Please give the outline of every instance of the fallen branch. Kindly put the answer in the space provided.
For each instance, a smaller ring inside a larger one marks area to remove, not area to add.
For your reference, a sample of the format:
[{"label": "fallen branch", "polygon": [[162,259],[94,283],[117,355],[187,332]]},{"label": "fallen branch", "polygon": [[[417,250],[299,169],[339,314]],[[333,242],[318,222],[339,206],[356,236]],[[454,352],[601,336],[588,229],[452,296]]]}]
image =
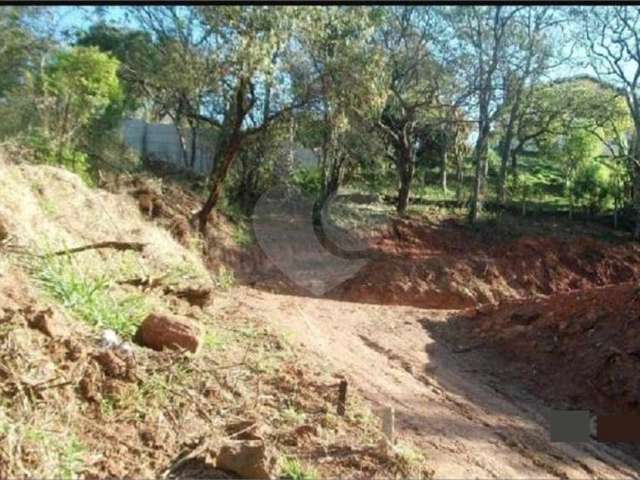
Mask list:
[{"label": "fallen branch", "polygon": [[474,344],[464,347],[462,347],[455,349],[452,350],[452,353],[456,354],[465,353],[484,347],[485,343],[486,342],[482,342]]},{"label": "fallen branch", "polygon": [[42,257],[51,256],[57,256],[76,253],[93,249],[100,249],[111,248],[119,251],[132,250],[139,252],[142,251],[146,244],[137,242],[106,241],[73,248],[58,251],[45,255],[41,255]]},{"label": "fallen branch", "polygon": [[136,287],[141,287],[147,289],[153,289],[162,286],[164,279],[169,275],[165,275],[155,278],[149,277],[139,278],[135,278],[124,280],[120,280],[116,283],[130,285]]}]

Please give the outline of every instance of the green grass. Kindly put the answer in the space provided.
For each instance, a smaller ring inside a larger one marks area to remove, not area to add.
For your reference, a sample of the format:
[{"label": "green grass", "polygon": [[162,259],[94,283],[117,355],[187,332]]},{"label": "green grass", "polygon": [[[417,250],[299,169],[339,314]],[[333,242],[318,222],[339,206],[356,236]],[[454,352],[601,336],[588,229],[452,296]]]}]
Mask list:
[{"label": "green grass", "polygon": [[319,478],[317,471],[311,468],[305,468],[298,459],[290,457],[285,457],[280,461],[281,477],[288,480],[318,480]]},{"label": "green grass", "polygon": [[70,256],[52,256],[48,255],[40,258],[32,265],[33,275],[43,290],[76,317],[94,327],[105,329],[112,329],[124,337],[129,338],[133,336],[138,325],[149,312],[149,308],[142,295],[135,295],[117,296],[113,294],[112,278],[104,274],[92,276],[83,271]]},{"label": "green grass", "polygon": [[72,437],[63,445],[59,452],[58,472],[54,477],[66,480],[74,479],[78,477],[78,472],[81,470],[85,463],[84,458],[86,454],[86,451],[84,447],[76,438]]},{"label": "green grass", "polygon": [[214,276],[213,279],[215,286],[223,290],[228,290],[236,285],[236,281],[234,272],[223,265],[219,267],[217,275]]},{"label": "green grass", "polygon": [[286,424],[293,425],[298,425],[304,422],[305,418],[306,418],[306,414],[297,410],[294,407],[290,406],[281,411],[280,415],[282,419]]},{"label": "green grass", "polygon": [[32,417],[28,418],[12,419],[0,414],[0,435],[7,450],[9,466],[18,467],[16,474],[20,471],[24,472],[25,465],[20,466],[20,456],[23,460],[30,454],[35,464],[29,464],[30,471],[28,476],[36,478],[47,475],[55,479],[70,480],[78,478],[85,466],[87,449],[71,431],[63,432],[55,431],[43,425],[45,419]]},{"label": "green grass", "polygon": [[423,453],[410,443],[399,442],[393,446],[393,450],[397,458],[400,462],[404,471],[409,473],[412,478],[424,478],[423,472],[426,470],[427,465],[427,461]]},{"label": "green grass", "polygon": [[203,338],[203,345],[205,349],[210,351],[215,350],[221,349],[225,345],[225,341],[223,337],[217,332],[210,328],[206,332]]},{"label": "green grass", "polygon": [[233,230],[232,234],[232,238],[238,247],[247,248],[251,246],[254,241],[249,228],[246,223],[242,222],[237,224]]}]

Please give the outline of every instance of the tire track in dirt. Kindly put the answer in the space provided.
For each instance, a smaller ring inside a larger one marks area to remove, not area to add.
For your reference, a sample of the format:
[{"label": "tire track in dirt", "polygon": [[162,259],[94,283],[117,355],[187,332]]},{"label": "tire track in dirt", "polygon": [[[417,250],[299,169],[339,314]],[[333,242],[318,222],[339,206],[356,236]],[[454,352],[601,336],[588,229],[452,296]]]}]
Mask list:
[{"label": "tire track in dirt", "polygon": [[446,327],[446,320],[452,311],[435,311],[409,307],[356,304],[323,299],[276,295],[242,287],[238,289],[242,307],[269,320],[273,325],[288,333],[314,355],[319,364],[346,375],[354,386],[377,407],[395,405],[399,433],[412,439],[423,448],[437,478],[635,478],[640,465],[637,461],[604,445],[589,441],[586,445],[568,444],[550,444],[542,405],[515,387],[497,386],[491,376],[473,370],[483,356],[482,348],[461,355],[452,353],[452,348],[427,331],[422,320],[426,317]]}]

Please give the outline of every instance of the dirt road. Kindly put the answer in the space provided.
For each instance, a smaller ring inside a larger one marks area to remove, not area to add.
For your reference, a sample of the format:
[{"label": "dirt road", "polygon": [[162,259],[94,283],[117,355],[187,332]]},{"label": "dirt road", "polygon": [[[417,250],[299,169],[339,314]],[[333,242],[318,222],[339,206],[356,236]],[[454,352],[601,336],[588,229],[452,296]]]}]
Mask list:
[{"label": "dirt road", "polygon": [[287,332],[314,355],[320,364],[343,373],[376,407],[395,406],[399,435],[411,437],[424,451],[438,479],[471,478],[634,478],[640,471],[640,462],[601,443],[550,443],[543,405],[520,389],[503,383],[485,369],[481,351],[445,342],[437,332],[446,327],[446,320],[453,311],[420,309],[412,307],[371,305],[273,294],[241,286],[238,291],[242,308],[264,318],[281,331]]}]

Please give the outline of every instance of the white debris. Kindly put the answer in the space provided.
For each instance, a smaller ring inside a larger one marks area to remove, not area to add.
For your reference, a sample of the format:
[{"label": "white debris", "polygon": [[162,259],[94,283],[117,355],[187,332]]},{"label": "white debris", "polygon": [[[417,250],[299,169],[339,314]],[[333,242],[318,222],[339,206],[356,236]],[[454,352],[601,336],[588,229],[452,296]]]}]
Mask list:
[{"label": "white debris", "polygon": [[102,330],[101,339],[100,343],[102,347],[109,348],[116,348],[120,346],[123,342],[116,332],[110,329]]}]

